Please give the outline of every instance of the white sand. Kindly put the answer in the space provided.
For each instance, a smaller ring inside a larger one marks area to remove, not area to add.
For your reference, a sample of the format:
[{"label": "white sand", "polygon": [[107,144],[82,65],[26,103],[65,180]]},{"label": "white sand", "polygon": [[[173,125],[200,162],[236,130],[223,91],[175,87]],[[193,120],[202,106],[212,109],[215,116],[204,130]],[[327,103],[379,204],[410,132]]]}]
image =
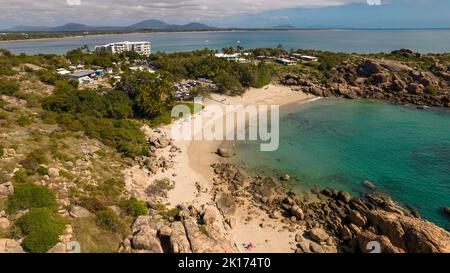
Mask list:
[{"label": "white sand", "polygon": [[[158,174],[139,181],[145,180],[149,183],[158,178],[167,177],[175,181],[175,188],[168,193],[168,200],[171,205],[175,206],[183,202],[192,202],[207,203],[212,202],[213,198],[209,192],[199,193],[196,187],[196,183],[209,190],[212,184],[213,171],[210,165],[223,159],[214,154],[222,141],[192,140],[178,140],[173,143],[180,148],[181,152],[174,159],[175,165],[170,171]],[[290,244],[294,241],[295,234],[285,230],[280,231],[282,225],[279,220],[270,219],[266,213],[257,208],[250,208],[259,215],[247,223],[244,219],[249,215],[249,206],[245,205],[238,208],[234,216],[237,220],[236,227],[230,231],[240,252],[293,252]],[[260,89],[253,88],[247,91],[243,96],[231,97],[217,94],[213,94],[210,100],[205,100],[204,105],[216,104],[222,107],[229,104],[246,106],[251,104],[256,105],[264,104],[273,105],[285,105],[299,103],[314,99],[316,97],[299,92],[293,91],[288,87],[274,85],[270,85]],[[256,247],[248,251],[243,248],[242,243],[251,243]],[[171,125],[163,128],[169,138],[171,135]],[[163,154],[168,158],[169,152],[164,149]],[[264,227],[259,226],[264,223]]]}]

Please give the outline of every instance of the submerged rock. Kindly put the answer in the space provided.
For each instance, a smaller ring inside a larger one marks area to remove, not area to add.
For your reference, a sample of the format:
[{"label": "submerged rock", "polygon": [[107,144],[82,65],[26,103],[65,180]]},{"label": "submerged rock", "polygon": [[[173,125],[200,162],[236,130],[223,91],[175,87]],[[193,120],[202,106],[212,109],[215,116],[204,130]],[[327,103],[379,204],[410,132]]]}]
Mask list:
[{"label": "submerged rock", "polygon": [[364,181],[363,184],[365,187],[371,190],[374,190],[376,187],[374,184],[369,181]]},{"label": "submerged rock", "polygon": [[225,148],[218,148],[217,150],[217,154],[222,157],[227,158],[231,157],[232,156],[232,152]]},{"label": "submerged rock", "polygon": [[285,174],[281,176],[281,180],[285,181],[289,181],[290,179],[290,178],[289,174]]}]

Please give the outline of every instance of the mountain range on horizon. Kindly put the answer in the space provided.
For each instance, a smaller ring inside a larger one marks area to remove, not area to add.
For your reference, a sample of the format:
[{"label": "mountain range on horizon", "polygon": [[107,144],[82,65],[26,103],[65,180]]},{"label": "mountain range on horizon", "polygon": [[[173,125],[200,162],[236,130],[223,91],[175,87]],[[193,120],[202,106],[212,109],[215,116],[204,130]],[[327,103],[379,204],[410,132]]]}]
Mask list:
[{"label": "mountain range on horizon", "polygon": [[[125,31],[142,30],[173,31],[206,30],[210,30],[225,29],[197,22],[193,22],[186,24],[172,24],[156,19],[149,19],[127,26],[93,26],[77,23],[69,23],[59,26],[38,26],[20,25],[10,28],[1,30],[3,31],[12,32],[78,32],[101,31]],[[281,29],[285,30],[290,29],[298,29],[294,26],[289,24],[271,26],[266,29]],[[230,27],[230,29],[235,29],[235,27]]]},{"label": "mountain range on horizon", "polygon": [[7,29],[3,29],[3,31],[14,32],[67,32],[102,31],[116,31],[139,30],[166,30],[170,31],[177,30],[212,30],[217,28],[205,24],[194,22],[182,25],[174,24],[170,24],[160,20],[152,19],[147,20],[143,21],[127,26],[93,26],[77,23],[69,23],[59,26],[35,26],[21,25],[17,26]]}]

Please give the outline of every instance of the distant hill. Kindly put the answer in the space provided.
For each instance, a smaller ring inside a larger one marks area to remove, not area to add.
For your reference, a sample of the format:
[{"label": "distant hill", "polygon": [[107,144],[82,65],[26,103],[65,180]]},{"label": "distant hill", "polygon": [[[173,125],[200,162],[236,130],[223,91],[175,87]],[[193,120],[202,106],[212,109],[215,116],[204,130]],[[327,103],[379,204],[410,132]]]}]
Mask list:
[{"label": "distant hill", "polygon": [[285,24],[281,25],[277,25],[270,28],[273,29],[280,29],[285,30],[294,29],[298,29],[297,27],[289,24]]},{"label": "distant hill", "polygon": [[132,25],[127,28],[134,29],[165,29],[171,26],[171,25],[167,23],[160,20],[153,19],[149,19]]},{"label": "distant hill", "polygon": [[171,24],[169,24],[165,22],[160,20],[150,19],[151,20],[146,20],[132,25],[127,28],[136,30],[141,29],[165,30],[202,30],[215,29],[215,27],[208,26],[208,25],[195,22],[183,25]]},{"label": "distant hill", "polygon": [[70,23],[60,26],[53,27],[45,26],[28,26],[22,25],[7,29],[4,31],[19,32],[72,32],[107,31],[139,30],[169,30],[173,31],[180,30],[210,30],[217,28],[209,26],[208,25],[195,22],[183,25],[169,24],[163,21],[154,19],[150,19],[128,26],[90,26],[82,24],[74,23]]}]

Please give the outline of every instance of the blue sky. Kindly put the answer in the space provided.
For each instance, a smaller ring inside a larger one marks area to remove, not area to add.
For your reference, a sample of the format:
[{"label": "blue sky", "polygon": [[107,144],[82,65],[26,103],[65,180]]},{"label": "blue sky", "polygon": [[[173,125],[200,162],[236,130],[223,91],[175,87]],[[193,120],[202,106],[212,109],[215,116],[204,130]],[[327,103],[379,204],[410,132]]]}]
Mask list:
[{"label": "blue sky", "polygon": [[[60,25],[71,22],[93,25],[129,25],[145,19],[159,19],[167,22],[180,24],[194,21],[222,27],[267,27],[283,24],[289,24],[299,27],[340,27],[363,28],[450,28],[450,0],[444,0],[125,0],[0,0],[0,29],[17,25],[52,26]],[[382,5],[368,5],[374,3],[381,4]]]}]

